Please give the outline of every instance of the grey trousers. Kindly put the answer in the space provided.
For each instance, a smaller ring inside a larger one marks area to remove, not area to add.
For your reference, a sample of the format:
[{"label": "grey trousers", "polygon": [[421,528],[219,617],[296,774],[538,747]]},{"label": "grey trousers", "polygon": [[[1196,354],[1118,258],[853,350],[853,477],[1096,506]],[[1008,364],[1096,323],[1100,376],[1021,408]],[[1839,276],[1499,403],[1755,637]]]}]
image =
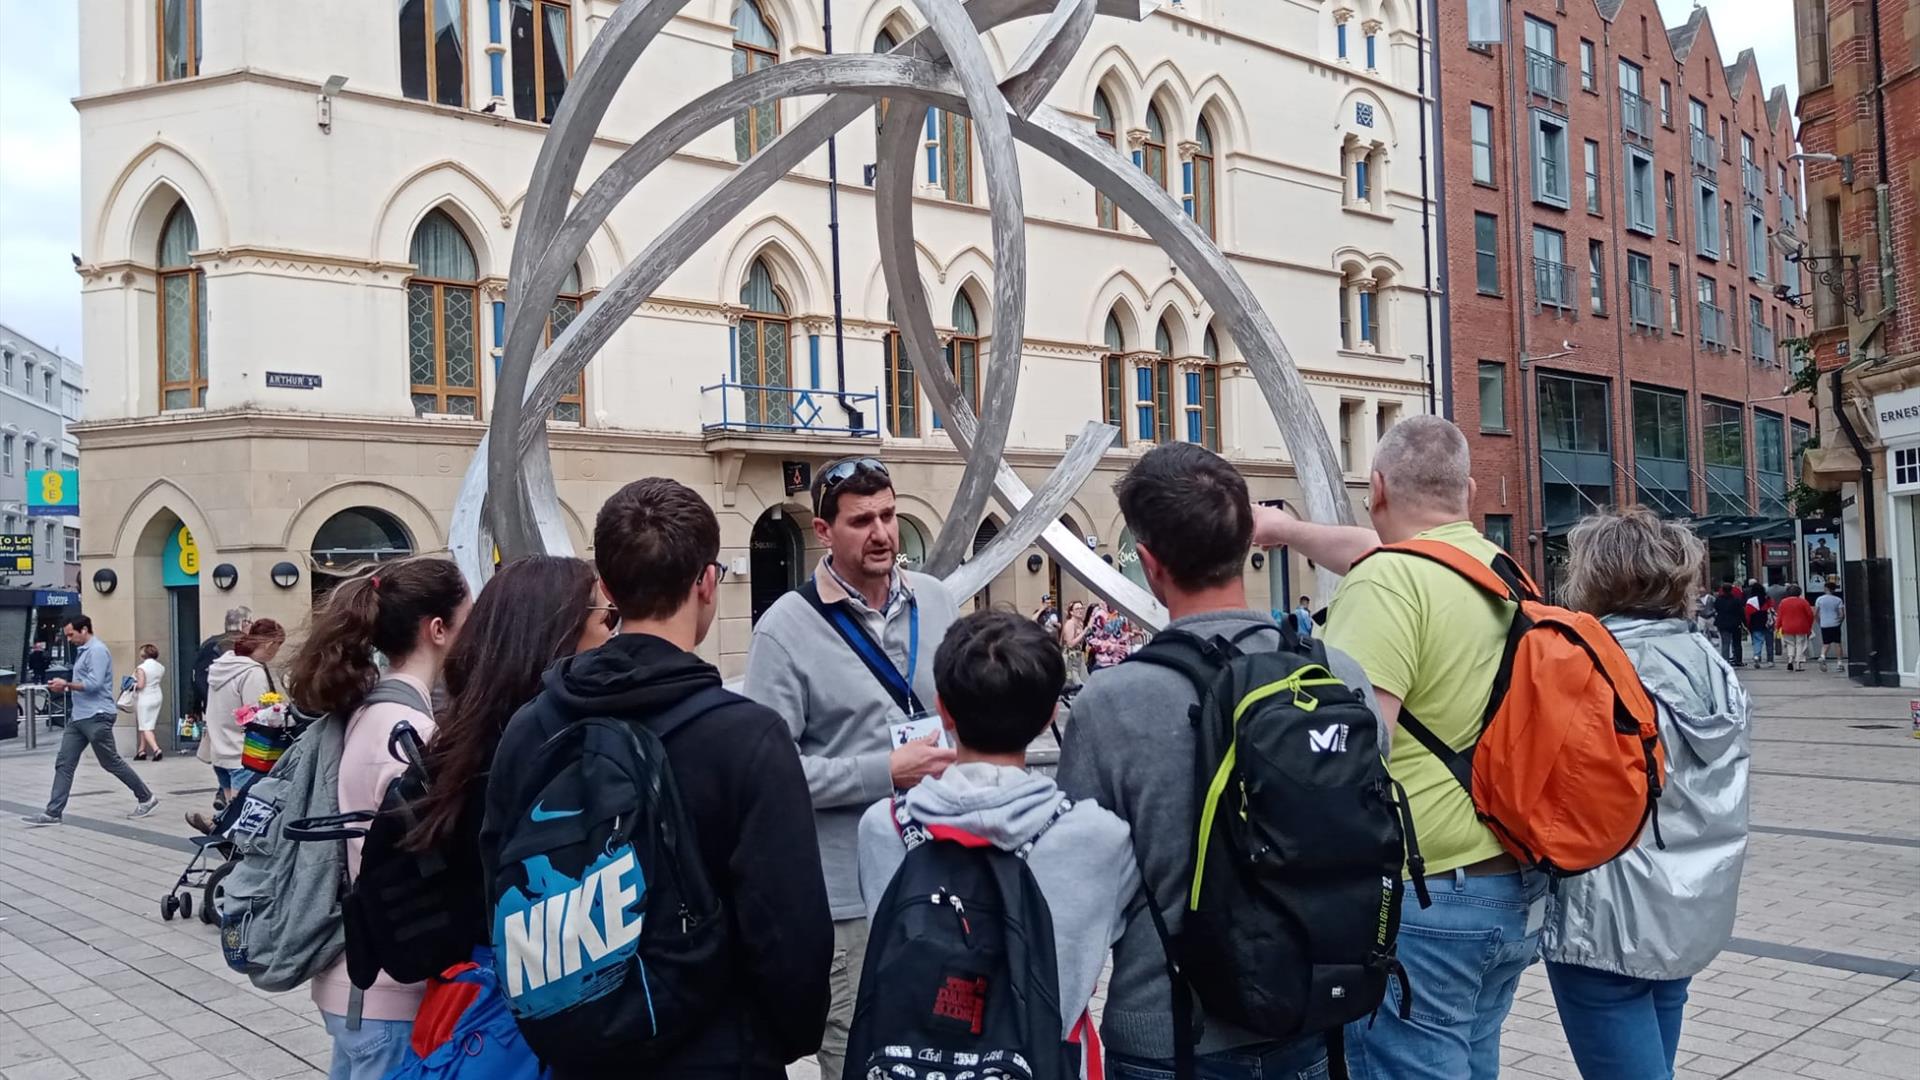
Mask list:
[{"label": "grey trousers", "polygon": [[115,718],[112,713],[100,716],[72,719],[65,727],[56,761],[53,788],[45,811],[50,816],[61,817],[66,807],[75,773],[83,752],[90,744],[101,767],[133,791],[137,800],[144,802],[151,798],[150,789],[118,752],[114,739]]},{"label": "grey trousers", "polygon": [[864,917],[834,922],[834,950],[830,974],[831,1004],[822,1045],[817,1056],[821,1080],[841,1080],[856,998],[858,993],[868,936],[868,923]]}]

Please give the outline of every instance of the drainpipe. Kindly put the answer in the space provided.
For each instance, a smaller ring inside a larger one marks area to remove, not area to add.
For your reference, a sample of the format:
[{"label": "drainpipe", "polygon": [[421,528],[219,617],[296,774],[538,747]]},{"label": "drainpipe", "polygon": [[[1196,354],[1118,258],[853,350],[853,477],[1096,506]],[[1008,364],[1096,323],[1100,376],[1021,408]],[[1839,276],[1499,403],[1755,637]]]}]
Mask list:
[{"label": "drainpipe", "polygon": [[[1429,160],[1427,81],[1429,64],[1437,61],[1437,49],[1430,48],[1425,29],[1428,3],[1415,4],[1417,45],[1421,52],[1417,90],[1420,104],[1420,144],[1419,155],[1421,179],[1423,258],[1425,278],[1425,304],[1427,384],[1428,411],[1430,415],[1441,412],[1437,404],[1437,365],[1434,320],[1435,284],[1432,231],[1435,208],[1431,195]],[[1450,364],[1447,368],[1446,404],[1444,415],[1453,416],[1452,391],[1452,370]],[[1447,288],[1447,268],[1443,261],[1440,268],[1440,289]],[[1441,235],[1445,235],[1445,207],[1443,202],[1439,207]],[[1436,109],[1439,103],[1440,85],[1437,76],[1434,81]],[[1439,25],[1436,13],[1433,25]]]},{"label": "drainpipe", "polygon": [[1882,51],[1880,46],[1881,20],[1879,0],[1870,0],[1870,46],[1873,71],[1874,103],[1876,126],[1876,158],[1878,181],[1875,188],[1876,202],[1876,229],[1879,247],[1881,312],[1883,317],[1894,310],[1897,298],[1895,267],[1890,216],[1890,177],[1887,159],[1889,150],[1886,120],[1885,75]]},{"label": "drainpipe", "polygon": [[1523,173],[1521,148],[1520,133],[1520,101],[1531,103],[1518,57],[1522,50],[1511,47],[1513,19],[1509,15],[1504,21],[1502,50],[1508,57],[1506,105],[1509,116],[1509,145],[1514,148],[1508,214],[1513,260],[1513,291],[1515,302],[1511,306],[1518,349],[1516,410],[1520,420],[1522,486],[1520,501],[1528,552],[1521,560],[1536,580],[1544,579],[1544,553],[1537,487],[1534,478],[1533,408],[1537,405],[1529,388],[1532,365],[1526,295],[1531,280],[1530,263],[1519,225],[1525,208],[1523,183],[1530,184],[1530,177]]},{"label": "drainpipe", "polygon": [[[1872,562],[1878,558],[1877,508],[1873,490],[1875,471],[1872,459],[1846,411],[1842,401],[1843,368],[1834,369],[1829,380],[1836,423],[1860,462],[1860,499],[1866,561]],[[1882,673],[1881,658],[1884,645],[1875,629],[1877,620],[1871,617],[1873,607],[1883,600],[1869,596],[1864,598],[1869,611],[1869,617],[1865,622],[1867,630],[1867,674],[1876,686]]]},{"label": "drainpipe", "polygon": [[[864,421],[860,411],[849,404],[846,389],[846,361],[844,343],[844,321],[840,224],[838,201],[839,189],[837,174],[837,139],[831,135],[827,140],[830,249],[834,320],[834,342],[837,378],[836,383],[837,398],[851,429],[864,428]],[[823,0],[823,24],[824,52],[830,56],[834,53],[832,30],[832,1]]]}]

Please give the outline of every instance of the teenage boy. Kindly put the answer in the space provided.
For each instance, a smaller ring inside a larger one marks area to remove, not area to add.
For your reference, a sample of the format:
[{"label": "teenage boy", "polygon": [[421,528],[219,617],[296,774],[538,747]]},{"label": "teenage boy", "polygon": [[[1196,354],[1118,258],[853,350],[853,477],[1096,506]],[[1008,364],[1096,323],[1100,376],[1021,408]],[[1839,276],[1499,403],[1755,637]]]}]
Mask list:
[{"label": "teenage boy", "polygon": [[[938,728],[931,714],[935,692],[932,658],[958,614],[953,597],[938,579],[898,568],[899,534],[892,477],[879,459],[861,457],[838,460],[820,471],[813,486],[814,534],[827,551],[806,588],[784,595],[765,612],[754,629],[742,691],[784,718],[811,790],[815,829],[835,928],[829,976],[833,1001],[818,1060],[823,1079],[839,1080],[867,943],[867,924],[858,884],[857,841],[860,816],[869,805],[946,768],[955,753],[917,732]],[[916,735],[901,744],[894,734],[911,730]]]},{"label": "teenage boy", "polygon": [[[1075,800],[1095,799],[1130,824],[1150,901],[1159,905],[1170,934],[1179,936],[1191,883],[1197,825],[1194,813],[1194,736],[1189,714],[1199,697],[1186,676],[1172,669],[1143,663],[1122,663],[1093,674],[1074,703],[1059,766],[1059,787]],[[1247,653],[1278,648],[1281,633],[1271,613],[1250,610],[1243,577],[1254,528],[1248,490],[1242,477],[1222,458],[1193,443],[1171,443],[1148,452],[1115,487],[1148,587],[1167,607],[1170,628],[1237,641]],[[1101,1030],[1109,1074],[1127,1080],[1164,1080],[1175,1071],[1175,1032],[1165,954],[1152,919],[1135,917],[1113,950],[1113,970]],[[1205,1015],[1197,1029],[1197,1075],[1212,1080],[1272,1080],[1325,1077],[1327,1039],[1319,1032],[1291,1042],[1277,1042]],[[1364,676],[1354,661],[1329,649],[1331,672],[1373,702]],[[1296,971],[1275,978],[1305,977]]]},{"label": "teenage boy", "polygon": [[[783,722],[767,708],[740,697],[670,731],[663,744],[707,874],[731,923],[730,988],[712,1017],[666,1060],[648,1063],[644,1071],[653,1076],[725,1075],[760,1080],[784,1080],[784,1066],[818,1047],[828,1005],[826,975],[832,932],[809,809],[807,785]],[[621,615],[620,633],[600,648],[565,659],[546,672],[541,693],[512,718],[497,750],[480,845],[490,881],[499,859],[501,823],[517,812],[515,765],[530,761],[546,740],[579,718],[615,717],[638,724],[721,682],[718,670],[692,652],[707,636],[717,612],[717,592],[723,571],[718,520],[698,494],[673,480],[650,478],[627,484],[603,506],[594,525],[595,562],[607,595]],[[631,1061],[609,1060],[598,1074],[630,1077],[635,1067]]]},{"label": "teenage boy", "polygon": [[1439,564],[1410,555],[1382,554],[1352,565],[1379,544],[1417,539],[1448,544],[1490,564],[1501,552],[1468,521],[1474,488],[1467,442],[1457,427],[1441,417],[1413,417],[1394,426],[1378,445],[1370,477],[1371,528],[1303,523],[1280,509],[1258,508],[1257,543],[1288,547],[1345,577],[1329,607],[1324,640],[1357,658],[1377,691],[1381,715],[1394,731],[1389,766],[1392,776],[1407,792],[1426,865],[1432,907],[1422,909],[1410,887],[1402,900],[1398,954],[1414,992],[1410,1017],[1402,1019],[1397,982],[1374,1018],[1348,1026],[1348,1060],[1356,1078],[1439,1077],[1490,1080],[1498,1075],[1500,1033],[1523,970],[1536,959],[1549,882],[1542,873],[1522,869],[1478,816],[1466,787],[1397,720],[1409,712],[1450,747],[1463,751],[1475,741],[1503,655],[1513,610]]},{"label": "teenage boy", "polygon": [[[1055,820],[1063,797],[1054,780],[1025,769],[1025,749],[1051,724],[1066,675],[1061,648],[1042,625],[1007,612],[983,612],[964,617],[951,629],[934,657],[938,715],[956,745],[956,761],[938,777],[927,778],[905,795],[906,808],[919,825],[956,827],[1011,853],[1040,836],[1025,859],[1052,914],[1064,1039],[1084,1017],[1109,949],[1119,938],[1140,885],[1127,824],[1092,800],[1076,802]],[[889,799],[868,809],[859,825],[859,884],[868,917],[872,918],[906,854]]]},{"label": "teenage boy", "polygon": [[70,721],[66,724],[56,759],[52,789],[45,811],[22,819],[30,826],[60,825],[81,755],[90,746],[101,767],[133,792],[137,805],[128,816],[135,819],[150,815],[160,801],[119,753],[115,741],[116,708],[114,703],[112,658],[105,644],[97,640],[90,617],[75,614],[64,622],[65,637],[76,650],[71,679],[53,679],[47,686],[52,693],[71,693]]}]

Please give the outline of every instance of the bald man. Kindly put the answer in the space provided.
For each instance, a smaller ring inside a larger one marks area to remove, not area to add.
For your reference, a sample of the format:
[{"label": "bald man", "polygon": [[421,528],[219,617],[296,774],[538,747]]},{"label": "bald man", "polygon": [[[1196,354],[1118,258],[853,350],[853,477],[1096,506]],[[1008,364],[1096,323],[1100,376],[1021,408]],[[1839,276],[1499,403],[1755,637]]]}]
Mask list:
[{"label": "bald man", "polygon": [[1353,564],[1378,545],[1417,539],[1450,544],[1489,564],[1501,551],[1477,531],[1468,514],[1475,486],[1466,439],[1449,420],[1417,416],[1398,423],[1381,439],[1370,476],[1372,528],[1327,526],[1299,521],[1282,510],[1256,506],[1255,543],[1271,547],[1285,545],[1328,568],[1347,574],[1328,610],[1324,639],[1359,662],[1374,685],[1382,718],[1394,728],[1389,771],[1409,794],[1433,906],[1420,909],[1413,888],[1405,890],[1398,953],[1416,990],[1410,1015],[1402,1020],[1397,996],[1370,1021],[1348,1027],[1348,1054],[1355,1077],[1439,1076],[1491,1080],[1498,1075],[1500,1032],[1522,972],[1535,958],[1548,889],[1545,875],[1522,869],[1478,819],[1468,790],[1399,720],[1411,714],[1450,748],[1464,750],[1476,741],[1514,612],[1441,565],[1417,557],[1387,553]]}]

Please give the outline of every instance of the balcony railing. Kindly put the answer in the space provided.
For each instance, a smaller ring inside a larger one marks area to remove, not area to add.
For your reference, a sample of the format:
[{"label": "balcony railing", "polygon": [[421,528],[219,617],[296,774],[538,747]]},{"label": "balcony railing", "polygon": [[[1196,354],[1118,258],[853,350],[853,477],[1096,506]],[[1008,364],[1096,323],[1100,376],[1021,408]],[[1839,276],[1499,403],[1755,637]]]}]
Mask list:
[{"label": "balcony railing", "polygon": [[1663,329],[1661,322],[1663,311],[1663,291],[1642,281],[1628,281],[1630,323],[1634,329],[1657,333]]},{"label": "balcony railing", "polygon": [[1694,127],[1690,129],[1691,139],[1691,161],[1695,172],[1709,177],[1717,175],[1717,161],[1719,153],[1717,140],[1701,128]]},{"label": "balcony railing", "polygon": [[1743,191],[1748,202],[1758,205],[1764,205],[1765,177],[1762,169],[1750,161],[1742,161]]},{"label": "balcony railing", "polygon": [[1566,64],[1549,54],[1529,48],[1526,52],[1527,76],[1529,90],[1534,95],[1564,106],[1568,103]]},{"label": "balcony railing", "polygon": [[1728,330],[1725,311],[1709,301],[1697,301],[1697,322],[1700,342],[1705,347],[1725,351],[1728,347]]},{"label": "balcony railing", "polygon": [[1574,303],[1574,266],[1535,256],[1533,266],[1536,297],[1536,312],[1548,309],[1555,309],[1557,313],[1577,318],[1578,310]]},{"label": "balcony railing", "polygon": [[1651,103],[1640,95],[1623,87],[1620,91],[1623,131],[1627,136],[1636,138],[1644,142],[1650,142],[1652,137]]},{"label": "balcony railing", "polygon": [[[878,393],[836,393],[830,390],[724,382],[701,387],[703,429],[706,433],[729,432],[753,434],[806,435],[863,438],[878,438]],[[841,402],[860,416],[854,421],[840,407]]]},{"label": "balcony railing", "polygon": [[1773,330],[1761,322],[1750,322],[1750,332],[1749,341],[1755,362],[1770,365],[1776,362],[1776,351],[1775,334]]}]

